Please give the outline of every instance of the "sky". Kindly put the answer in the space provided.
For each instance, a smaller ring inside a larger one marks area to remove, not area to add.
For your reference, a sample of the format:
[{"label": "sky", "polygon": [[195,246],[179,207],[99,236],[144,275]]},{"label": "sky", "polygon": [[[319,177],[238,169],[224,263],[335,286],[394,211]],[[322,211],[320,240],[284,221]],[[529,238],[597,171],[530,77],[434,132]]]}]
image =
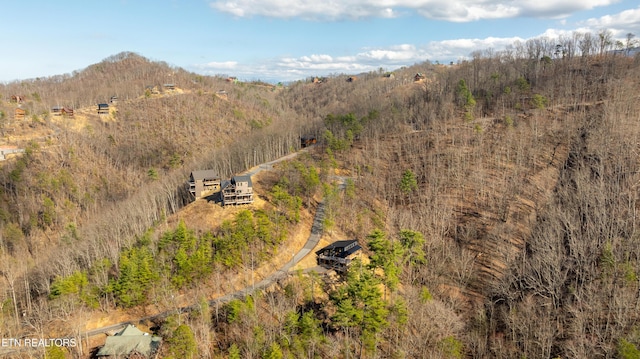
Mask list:
[{"label": "sky", "polygon": [[73,73],[121,52],[134,52],[153,61],[161,61],[199,74],[235,76],[244,81],[293,81],[315,76],[361,73],[381,69],[387,71],[424,62],[450,63],[469,58],[473,51],[490,49],[499,51],[516,42],[543,36],[551,38],[576,32],[596,32],[606,29],[612,32],[614,39],[625,41],[627,33],[635,34],[640,46],[640,4],[635,0],[311,0],[0,0],[0,83]]}]

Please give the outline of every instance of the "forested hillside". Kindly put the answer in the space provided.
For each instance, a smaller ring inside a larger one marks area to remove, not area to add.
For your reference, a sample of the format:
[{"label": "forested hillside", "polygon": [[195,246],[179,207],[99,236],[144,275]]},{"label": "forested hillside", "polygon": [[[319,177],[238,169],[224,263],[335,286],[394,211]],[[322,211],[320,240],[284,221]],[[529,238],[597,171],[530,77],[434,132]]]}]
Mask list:
[{"label": "forested hillside", "polygon": [[[78,335],[89,318],[127,314],[126,318],[140,318],[179,295],[199,301],[197,309],[164,317],[145,325],[165,339],[160,354],[173,357],[234,358],[464,358],[638,357],[639,352],[640,258],[637,227],[640,129],[638,95],[640,84],[640,59],[611,54],[590,35],[580,34],[555,42],[538,39],[515,44],[504,51],[475,52],[471,60],[447,66],[424,63],[397,71],[330,77],[318,83],[304,80],[281,88],[259,83],[231,83],[219,78],[197,76],[126,52],[74,74],[3,85],[3,129],[26,153],[1,163],[0,337]],[[356,238],[365,252],[344,276],[300,271],[264,291],[210,309],[206,289],[246,272],[288,250],[292,234],[303,227],[322,199],[324,240]],[[209,228],[193,219],[174,216],[192,204],[182,185],[192,169],[214,168],[226,177],[300,149],[300,136],[316,135],[318,144],[256,179],[259,202],[235,210]],[[30,115],[22,124],[11,120],[11,94],[25,94]],[[46,111],[62,101],[77,108],[83,125],[70,118],[56,119]],[[100,118],[91,107],[115,94],[120,98],[114,112]],[[50,349],[48,355],[87,357],[88,348]],[[144,86],[174,82],[180,91],[148,94]]]}]

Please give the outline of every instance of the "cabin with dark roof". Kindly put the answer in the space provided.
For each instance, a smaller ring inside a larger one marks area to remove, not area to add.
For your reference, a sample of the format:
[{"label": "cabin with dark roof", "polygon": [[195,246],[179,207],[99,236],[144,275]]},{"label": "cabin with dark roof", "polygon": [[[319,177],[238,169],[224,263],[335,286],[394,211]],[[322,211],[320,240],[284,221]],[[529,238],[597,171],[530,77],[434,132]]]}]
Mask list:
[{"label": "cabin with dark roof", "polygon": [[206,195],[210,192],[214,192],[220,189],[221,182],[221,178],[215,170],[198,170],[192,172],[188,181],[190,193],[197,199]]},{"label": "cabin with dark roof", "polygon": [[356,240],[341,240],[333,243],[317,251],[316,252],[318,265],[330,269],[332,269],[338,272],[346,272],[353,259],[357,256],[358,252],[362,249]]},{"label": "cabin with dark roof", "polygon": [[108,114],[109,112],[109,104],[105,103],[101,103],[96,106],[98,106],[97,111],[98,114]]},{"label": "cabin with dark roof", "polygon": [[221,185],[221,200],[223,206],[234,204],[248,204],[253,203],[253,190],[251,177],[247,175],[242,176],[233,176],[230,181],[224,180]]}]

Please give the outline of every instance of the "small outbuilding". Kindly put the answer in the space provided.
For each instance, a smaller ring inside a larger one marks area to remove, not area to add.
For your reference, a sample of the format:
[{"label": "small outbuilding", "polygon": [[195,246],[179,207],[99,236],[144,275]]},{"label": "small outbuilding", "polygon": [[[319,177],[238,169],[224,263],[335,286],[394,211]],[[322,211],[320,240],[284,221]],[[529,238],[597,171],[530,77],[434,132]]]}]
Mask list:
[{"label": "small outbuilding", "polygon": [[357,240],[345,240],[337,241],[317,251],[316,252],[318,265],[330,269],[332,269],[338,272],[346,272],[353,259],[355,258],[358,252],[362,249]]}]

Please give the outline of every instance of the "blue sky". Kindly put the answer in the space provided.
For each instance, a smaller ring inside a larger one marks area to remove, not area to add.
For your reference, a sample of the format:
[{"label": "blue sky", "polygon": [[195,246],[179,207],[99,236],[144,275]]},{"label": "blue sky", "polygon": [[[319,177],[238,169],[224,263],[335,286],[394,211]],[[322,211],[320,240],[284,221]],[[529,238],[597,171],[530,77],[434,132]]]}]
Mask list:
[{"label": "blue sky", "polygon": [[490,48],[498,51],[515,42],[541,36],[554,37],[577,31],[594,33],[608,28],[616,39],[623,40],[627,33],[634,33],[640,41],[640,6],[636,0],[492,0],[155,0],[32,0],[12,1],[4,0],[0,9],[0,82],[63,74],[82,69],[120,52],[131,51],[155,61],[160,61],[201,74],[236,76],[243,80],[288,81],[332,74],[353,74],[382,68],[388,71],[426,61],[446,63],[466,58],[474,51]]}]

